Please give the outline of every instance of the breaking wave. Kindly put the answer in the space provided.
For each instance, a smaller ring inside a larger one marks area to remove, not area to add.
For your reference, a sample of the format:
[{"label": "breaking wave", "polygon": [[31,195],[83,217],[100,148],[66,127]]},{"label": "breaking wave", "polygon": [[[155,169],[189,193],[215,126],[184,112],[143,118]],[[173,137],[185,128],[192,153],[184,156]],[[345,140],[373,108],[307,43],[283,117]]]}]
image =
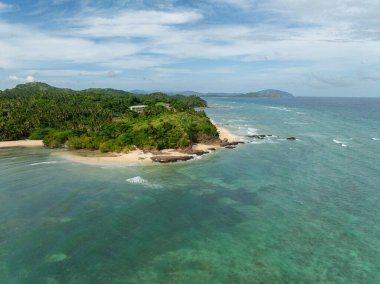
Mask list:
[{"label": "breaking wave", "polygon": [[268,107],[268,108],[282,111],[291,112],[294,110],[284,107],[276,107],[270,106],[272,107]]},{"label": "breaking wave", "polygon": [[333,139],[333,142],[342,146],[343,147],[347,147],[349,146],[342,141],[335,139]]},{"label": "breaking wave", "polygon": [[47,164],[56,164],[59,162],[57,161],[49,161],[47,162],[39,162],[30,164],[30,166],[33,166]]},{"label": "breaking wave", "polygon": [[131,177],[133,178],[126,179],[126,181],[132,184],[139,184],[149,188],[162,188],[162,186],[158,184],[155,184],[151,183],[140,176],[135,176],[137,177]]}]

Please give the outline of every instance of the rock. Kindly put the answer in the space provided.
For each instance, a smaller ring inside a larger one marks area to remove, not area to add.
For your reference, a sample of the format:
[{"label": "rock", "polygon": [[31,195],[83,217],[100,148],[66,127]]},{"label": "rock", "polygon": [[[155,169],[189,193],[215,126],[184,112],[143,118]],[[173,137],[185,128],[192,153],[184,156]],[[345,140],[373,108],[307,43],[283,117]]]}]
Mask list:
[{"label": "rock", "polygon": [[267,135],[260,134],[262,135],[248,135],[247,137],[255,139],[260,139],[260,140],[264,139]]},{"label": "rock", "polygon": [[215,148],[208,148],[209,151],[215,151],[217,149]]},{"label": "rock", "polygon": [[235,146],[239,144],[243,144],[245,143],[241,141],[231,142],[225,141],[223,140],[221,144],[222,147],[231,146]]},{"label": "rock", "polygon": [[198,155],[196,156],[199,156],[209,153],[208,151],[198,150],[194,150],[193,149],[192,154]]},{"label": "rock", "polygon": [[230,149],[234,149],[237,147],[230,145],[228,145],[223,148]]},{"label": "rock", "polygon": [[298,139],[294,138],[296,137],[288,137],[287,140],[293,140],[293,141]]},{"label": "rock", "polygon": [[185,161],[193,159],[193,156],[153,156],[155,157],[151,157],[151,159],[153,162],[164,163],[169,163],[181,161]]}]

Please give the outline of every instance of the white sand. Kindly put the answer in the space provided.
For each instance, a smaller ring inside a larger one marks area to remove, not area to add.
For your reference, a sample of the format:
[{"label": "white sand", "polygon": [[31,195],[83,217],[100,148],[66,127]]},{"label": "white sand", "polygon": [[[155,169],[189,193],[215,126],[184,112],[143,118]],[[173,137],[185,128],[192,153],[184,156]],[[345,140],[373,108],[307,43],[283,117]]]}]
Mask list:
[{"label": "white sand", "polygon": [[81,155],[81,152],[71,151],[65,152],[60,156],[70,161],[90,165],[109,165],[132,164],[139,164],[146,165],[154,163],[150,158],[154,155],[150,153],[145,153],[141,150],[135,150],[126,154],[124,153],[111,153],[107,155],[97,156],[85,156]]},{"label": "white sand", "polygon": [[1,141],[0,144],[0,148],[20,147],[42,147],[44,146],[42,140],[18,140],[14,141]]},{"label": "white sand", "polygon": [[[75,162],[90,165],[128,165],[126,164],[135,165],[137,164],[142,165],[150,165],[154,164],[150,157],[156,156],[152,153],[145,153],[141,150],[135,150],[128,153],[110,153],[105,155],[93,156],[84,156],[83,152],[79,152],[73,151],[63,153],[62,157],[73,162]],[[226,139],[231,142],[241,141],[241,137],[236,135],[232,133],[228,130],[222,127],[216,125],[217,128],[220,135],[220,140]],[[184,156],[189,155],[179,151],[175,149],[166,149],[161,151],[157,156]],[[193,150],[198,150],[207,151],[211,148],[216,148],[214,149],[222,148],[217,144],[206,145],[208,144],[197,144],[193,146]]]},{"label": "white sand", "polygon": [[[115,153],[101,154],[93,156],[86,156],[83,151],[65,151],[58,155],[70,161],[90,165],[116,165],[129,164],[150,165],[154,163],[151,159],[155,154],[149,153],[145,153],[141,150],[135,150],[126,154],[122,153]],[[20,140],[16,141],[6,141],[0,142],[0,148],[19,147],[43,147],[43,143],[42,140]],[[216,126],[220,135],[221,140],[227,139],[230,142],[240,141],[241,137],[233,134],[228,130],[217,125]],[[175,149],[166,149],[157,154],[161,156],[185,156],[188,155]],[[193,146],[193,150],[209,151],[210,147],[217,149],[221,146],[217,144],[212,145],[202,144],[197,144]]]},{"label": "white sand", "polygon": [[241,137],[232,133],[228,130],[220,126],[216,125],[214,126],[216,126],[219,133],[219,136],[221,140],[227,139],[229,143],[230,142],[236,142],[241,141]]}]

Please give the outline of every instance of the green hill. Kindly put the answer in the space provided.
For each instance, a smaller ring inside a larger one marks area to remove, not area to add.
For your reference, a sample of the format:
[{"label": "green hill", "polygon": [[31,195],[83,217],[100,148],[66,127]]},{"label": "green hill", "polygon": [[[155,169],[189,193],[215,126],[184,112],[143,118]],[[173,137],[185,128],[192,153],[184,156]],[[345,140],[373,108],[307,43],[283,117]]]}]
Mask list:
[{"label": "green hill", "polygon": [[[161,93],[157,93],[146,95],[136,95],[125,91],[110,89],[89,89],[78,91],[67,89],[57,88],[44,83],[29,83],[19,85],[12,89],[8,89],[0,93],[0,140],[37,139],[43,139],[46,146],[53,148],[57,147],[66,146],[72,149],[88,149],[105,151],[127,151],[135,147],[148,149],[183,148],[204,140],[218,140],[218,132],[204,112],[195,111],[194,108],[208,106],[204,100],[195,96],[185,96],[179,95],[171,96]],[[146,105],[141,113],[130,110],[130,106]]]},{"label": "green hill", "polygon": [[264,90],[256,92],[252,92],[240,95],[242,97],[247,97],[266,98],[289,98],[294,97],[293,95],[287,92],[273,89],[267,89],[265,90]]}]

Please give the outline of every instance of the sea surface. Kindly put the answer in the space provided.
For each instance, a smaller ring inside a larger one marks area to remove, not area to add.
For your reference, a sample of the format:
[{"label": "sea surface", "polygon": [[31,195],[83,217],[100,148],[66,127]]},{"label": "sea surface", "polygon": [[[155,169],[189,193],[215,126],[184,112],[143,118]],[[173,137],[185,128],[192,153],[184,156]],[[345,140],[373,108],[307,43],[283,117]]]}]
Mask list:
[{"label": "sea surface", "polygon": [[[155,166],[87,166],[63,160],[52,151],[43,149],[0,149],[0,283],[44,283],[51,284],[64,283],[321,283],[380,283],[380,99],[348,98],[241,99],[235,98],[210,98],[207,113],[215,121],[235,133],[243,136],[246,143],[232,150],[224,149],[190,162]],[[270,138],[258,141],[244,136],[254,134],[272,134]],[[285,140],[291,136],[297,137],[296,141]]]}]

